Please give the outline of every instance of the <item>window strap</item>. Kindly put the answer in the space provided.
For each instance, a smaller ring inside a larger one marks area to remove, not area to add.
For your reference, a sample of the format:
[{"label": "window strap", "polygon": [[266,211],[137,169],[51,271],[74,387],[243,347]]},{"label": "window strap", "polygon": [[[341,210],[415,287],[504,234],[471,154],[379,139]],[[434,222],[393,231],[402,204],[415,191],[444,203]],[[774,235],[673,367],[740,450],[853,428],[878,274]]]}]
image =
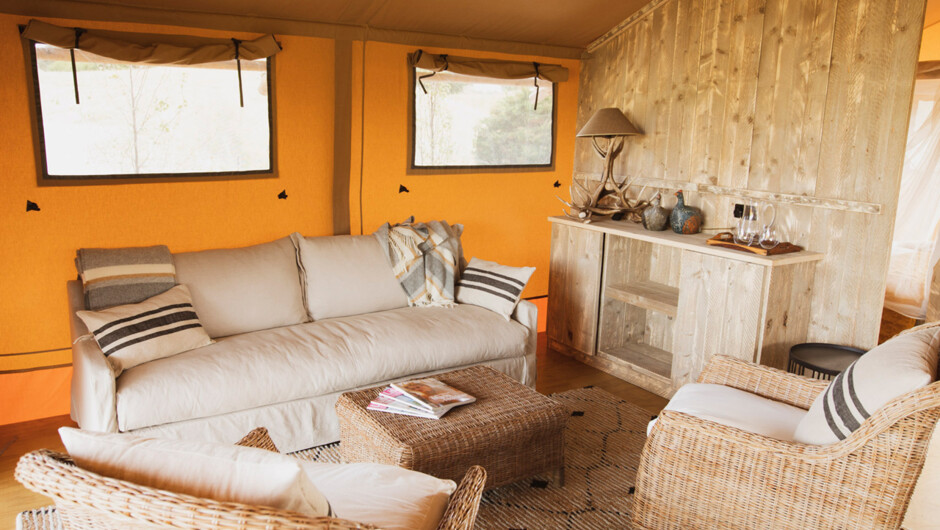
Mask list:
[{"label": "window strap", "polygon": [[70,52],[71,63],[73,78],[73,85],[76,105],[80,104],[79,90],[78,85],[77,72],[75,56],[75,49],[79,49],[80,37],[87,30],[80,28],[74,28],[75,36],[74,47],[69,50]]},{"label": "window strap", "polygon": [[235,51],[235,57],[237,68],[238,81],[239,89],[239,95],[240,107],[244,107],[242,75],[240,61],[240,45],[241,41],[232,37],[232,42],[234,43]]},{"label": "window strap", "polygon": [[539,93],[540,87],[538,83],[539,77],[540,76],[539,69],[539,63],[533,61],[533,65],[535,70],[534,84],[536,89],[535,99],[534,110],[537,110],[538,106]]},{"label": "window strap", "polygon": [[[424,79],[432,77],[438,72],[432,71],[431,73],[418,77],[418,82],[422,89],[425,95],[428,93],[426,88],[423,82]],[[444,68],[440,71],[447,71],[449,67],[448,60],[448,56],[445,54],[441,54],[440,56],[444,61]]]}]

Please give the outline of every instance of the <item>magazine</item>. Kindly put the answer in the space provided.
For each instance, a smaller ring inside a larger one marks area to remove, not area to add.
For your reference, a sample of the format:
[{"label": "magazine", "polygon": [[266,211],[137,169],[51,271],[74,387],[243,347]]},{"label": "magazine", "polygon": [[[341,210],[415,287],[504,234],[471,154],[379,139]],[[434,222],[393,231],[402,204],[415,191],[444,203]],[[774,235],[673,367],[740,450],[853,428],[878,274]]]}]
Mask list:
[{"label": "magazine", "polygon": [[401,392],[390,387],[388,387],[381,392],[375,399],[370,402],[366,409],[420,417],[432,419],[438,419],[444,412],[436,413],[420,407],[406,396],[403,396]]},{"label": "magazine", "polygon": [[401,392],[414,401],[417,407],[442,415],[447,411],[454,407],[471,403],[476,400],[473,396],[445,384],[435,378],[425,378],[391,384],[392,388]]}]

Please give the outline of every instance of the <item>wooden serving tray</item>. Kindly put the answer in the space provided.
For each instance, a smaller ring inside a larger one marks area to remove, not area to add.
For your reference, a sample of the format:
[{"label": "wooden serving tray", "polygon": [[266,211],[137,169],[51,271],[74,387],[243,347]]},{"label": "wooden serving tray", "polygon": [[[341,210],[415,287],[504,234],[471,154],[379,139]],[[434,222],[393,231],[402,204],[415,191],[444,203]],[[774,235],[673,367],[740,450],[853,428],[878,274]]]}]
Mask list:
[{"label": "wooden serving tray", "polygon": [[722,232],[705,241],[708,245],[724,247],[753,253],[765,256],[797,252],[804,250],[802,247],[786,242],[779,243],[776,247],[769,249],[765,249],[761,247],[745,245],[736,243],[731,232]]}]

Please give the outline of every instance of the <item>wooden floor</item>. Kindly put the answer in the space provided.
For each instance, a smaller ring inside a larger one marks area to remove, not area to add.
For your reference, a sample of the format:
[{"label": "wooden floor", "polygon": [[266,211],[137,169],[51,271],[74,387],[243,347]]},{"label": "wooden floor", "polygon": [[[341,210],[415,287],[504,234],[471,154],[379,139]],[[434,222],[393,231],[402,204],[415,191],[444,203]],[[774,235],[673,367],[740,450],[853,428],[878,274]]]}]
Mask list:
[{"label": "wooden floor", "polygon": [[[46,497],[30,492],[17,483],[13,477],[16,461],[25,453],[42,447],[63,451],[57,432],[60,426],[76,426],[67,415],[34,421],[0,426],[0,528],[13,528],[16,514],[22,511],[52,504]],[[606,390],[647,410],[652,414],[656,414],[667,404],[665,399],[558,353],[546,351],[544,333],[540,337],[538,353],[537,390],[546,394],[592,385]]]}]

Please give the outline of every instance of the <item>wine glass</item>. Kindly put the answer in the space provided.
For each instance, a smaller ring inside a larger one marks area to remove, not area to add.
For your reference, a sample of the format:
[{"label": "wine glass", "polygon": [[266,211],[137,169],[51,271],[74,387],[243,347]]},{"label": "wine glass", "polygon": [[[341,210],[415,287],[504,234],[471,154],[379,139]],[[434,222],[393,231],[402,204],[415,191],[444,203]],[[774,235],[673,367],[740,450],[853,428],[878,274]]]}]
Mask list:
[{"label": "wine glass", "polygon": [[750,246],[757,241],[760,231],[760,227],[758,219],[758,209],[757,204],[753,201],[745,201],[741,216],[738,220],[736,228],[733,233],[734,242],[738,244]]},{"label": "wine glass", "polygon": [[767,219],[767,209],[770,208],[770,221],[763,225],[758,238],[758,244],[765,249],[771,249],[779,245],[780,241],[779,230],[775,227],[776,215],[775,205],[768,203],[761,203],[762,217]]}]

